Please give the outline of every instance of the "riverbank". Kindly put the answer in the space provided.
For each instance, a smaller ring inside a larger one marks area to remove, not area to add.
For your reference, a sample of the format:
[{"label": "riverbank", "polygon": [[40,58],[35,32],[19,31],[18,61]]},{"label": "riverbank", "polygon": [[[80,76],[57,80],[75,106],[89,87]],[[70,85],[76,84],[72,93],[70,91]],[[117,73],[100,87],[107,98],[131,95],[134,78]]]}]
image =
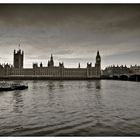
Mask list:
[{"label": "riverbank", "polygon": [[102,76],[101,79],[104,80],[115,80],[128,81],[135,81],[139,82],[140,80],[140,76],[138,75],[139,76],[136,75],[135,77],[135,75],[131,77],[123,76],[120,77],[116,76],[108,77],[110,76]]},{"label": "riverbank", "polygon": [[45,76],[2,76],[1,78],[0,76],[0,80],[95,80],[100,79],[102,78],[94,77],[55,77],[51,76],[53,77],[49,76],[51,77]]},{"label": "riverbank", "polygon": [[113,76],[114,77],[104,76],[99,77],[101,78],[95,77],[56,77],[40,76],[2,76],[1,78],[0,76],[0,80],[115,80],[130,81],[135,81],[139,82],[140,80],[140,76],[138,77],[136,76],[129,78],[125,76],[121,77]]}]

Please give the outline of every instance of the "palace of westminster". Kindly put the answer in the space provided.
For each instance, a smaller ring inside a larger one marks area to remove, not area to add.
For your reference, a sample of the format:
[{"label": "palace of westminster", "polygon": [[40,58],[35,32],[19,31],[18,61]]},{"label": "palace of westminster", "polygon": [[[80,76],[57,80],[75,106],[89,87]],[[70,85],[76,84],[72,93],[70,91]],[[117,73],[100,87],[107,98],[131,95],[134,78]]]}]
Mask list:
[{"label": "palace of westminster", "polygon": [[60,63],[59,61],[59,66],[54,66],[54,62],[52,54],[48,62],[48,66],[46,68],[41,62],[39,66],[37,63],[33,63],[33,68],[24,68],[24,53],[23,51],[19,49],[18,51],[14,50],[13,57],[13,65],[5,64],[0,64],[0,79],[5,79],[5,78],[9,79],[13,78],[24,79],[100,79],[102,75],[103,76],[106,76],[126,74],[140,74],[140,66],[134,65],[129,68],[126,66],[120,65],[122,66],[114,66],[116,65],[106,67],[104,70],[101,70],[101,57],[99,51],[97,51],[95,66],[93,68],[92,63],[87,63],[87,67],[85,68],[80,68],[80,62],[78,68],[66,68],[64,67],[64,63]]},{"label": "palace of westminster", "polygon": [[19,49],[18,51],[14,50],[13,57],[13,65],[5,64],[0,64],[0,78],[5,77],[17,77],[21,78],[25,77],[32,78],[36,78],[57,79],[61,79],[65,78],[70,79],[94,79],[98,78],[97,79],[101,77],[101,58],[98,50],[97,53],[95,65],[96,66],[92,67],[92,63],[87,63],[87,67],[85,68],[80,68],[80,62],[78,68],[66,68],[64,67],[64,63],[59,63],[59,66],[54,66],[54,62],[52,54],[48,62],[48,66],[46,67],[41,63],[40,63],[39,67],[37,63],[33,63],[33,68],[24,68],[24,53],[23,51]]}]

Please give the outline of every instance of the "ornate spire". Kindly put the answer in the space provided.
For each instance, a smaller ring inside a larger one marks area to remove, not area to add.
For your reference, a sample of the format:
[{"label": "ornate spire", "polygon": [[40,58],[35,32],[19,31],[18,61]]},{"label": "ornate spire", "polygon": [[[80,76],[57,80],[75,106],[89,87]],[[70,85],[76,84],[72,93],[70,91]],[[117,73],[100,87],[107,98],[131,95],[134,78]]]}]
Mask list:
[{"label": "ornate spire", "polygon": [[97,56],[100,56],[99,49],[97,52]]},{"label": "ornate spire", "polygon": [[80,68],[80,64],[79,62],[78,68]]},{"label": "ornate spire", "polygon": [[18,49],[19,51],[20,49],[20,44],[19,42]]},{"label": "ornate spire", "polygon": [[53,60],[53,55],[51,53],[51,60]]}]

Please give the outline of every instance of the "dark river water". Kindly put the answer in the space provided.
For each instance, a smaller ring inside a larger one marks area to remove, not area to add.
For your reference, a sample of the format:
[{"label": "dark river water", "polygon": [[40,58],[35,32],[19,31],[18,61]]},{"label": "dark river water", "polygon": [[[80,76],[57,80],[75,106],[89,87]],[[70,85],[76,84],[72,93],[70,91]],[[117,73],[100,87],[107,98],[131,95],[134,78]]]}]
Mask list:
[{"label": "dark river water", "polygon": [[140,135],[140,83],[138,82],[120,81],[105,80],[97,81],[25,81],[21,83],[28,83],[29,88],[25,90],[19,91],[0,92],[0,136],[136,136]]}]

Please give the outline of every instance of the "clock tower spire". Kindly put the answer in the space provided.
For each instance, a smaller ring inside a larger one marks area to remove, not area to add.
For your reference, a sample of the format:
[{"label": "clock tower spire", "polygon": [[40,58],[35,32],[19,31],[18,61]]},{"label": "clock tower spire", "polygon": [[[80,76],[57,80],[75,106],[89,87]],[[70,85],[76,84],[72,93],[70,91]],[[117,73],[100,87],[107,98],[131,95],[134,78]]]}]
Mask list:
[{"label": "clock tower spire", "polygon": [[101,63],[101,59],[100,54],[98,49],[96,59],[96,64],[100,64]]},{"label": "clock tower spire", "polygon": [[98,49],[97,53],[95,66],[96,70],[96,73],[100,78],[101,74],[101,57]]}]

